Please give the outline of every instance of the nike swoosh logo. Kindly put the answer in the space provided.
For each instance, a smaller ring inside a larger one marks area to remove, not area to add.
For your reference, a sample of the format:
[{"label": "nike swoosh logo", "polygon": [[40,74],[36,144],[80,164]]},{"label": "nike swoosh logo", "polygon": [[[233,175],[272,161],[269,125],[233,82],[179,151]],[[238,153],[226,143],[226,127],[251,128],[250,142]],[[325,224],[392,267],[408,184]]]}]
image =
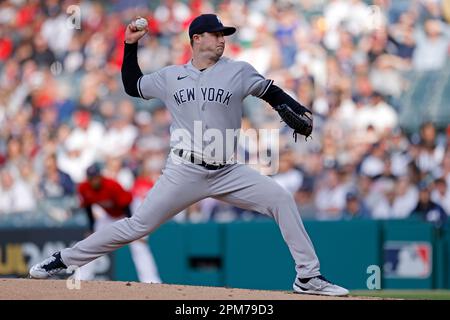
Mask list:
[{"label": "nike swoosh logo", "polygon": [[300,289],[301,291],[306,292],[310,291],[312,290],[304,287],[303,287],[296,283],[294,283],[296,287]]},{"label": "nike swoosh logo", "polygon": [[189,76],[186,76],[188,75],[181,77],[182,76],[178,76],[177,79],[177,80],[181,80]]},{"label": "nike swoosh logo", "polygon": [[309,291],[309,289],[302,287],[296,283],[293,284],[298,288],[303,291]]}]

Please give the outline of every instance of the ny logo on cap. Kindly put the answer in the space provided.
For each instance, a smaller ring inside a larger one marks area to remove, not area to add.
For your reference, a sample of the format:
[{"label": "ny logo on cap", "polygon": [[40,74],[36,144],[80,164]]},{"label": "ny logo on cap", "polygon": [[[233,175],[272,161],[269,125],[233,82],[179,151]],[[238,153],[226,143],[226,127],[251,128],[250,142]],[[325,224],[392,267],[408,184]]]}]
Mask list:
[{"label": "ny logo on cap", "polygon": [[217,19],[220,24],[222,24],[222,23],[219,17],[217,15],[216,17]]}]

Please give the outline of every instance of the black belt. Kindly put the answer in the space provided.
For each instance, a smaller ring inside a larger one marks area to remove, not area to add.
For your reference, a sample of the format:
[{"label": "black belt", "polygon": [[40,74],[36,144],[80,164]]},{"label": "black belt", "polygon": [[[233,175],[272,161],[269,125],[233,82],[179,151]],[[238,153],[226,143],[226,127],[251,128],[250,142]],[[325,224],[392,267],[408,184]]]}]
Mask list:
[{"label": "black belt", "polygon": [[[191,163],[199,165],[209,170],[216,170],[224,168],[227,164],[209,164],[202,160],[198,159],[195,158],[193,153],[191,151],[190,154],[190,159],[188,159]],[[175,154],[183,158],[185,158],[183,156],[184,150],[180,149],[173,149],[174,154]]]}]

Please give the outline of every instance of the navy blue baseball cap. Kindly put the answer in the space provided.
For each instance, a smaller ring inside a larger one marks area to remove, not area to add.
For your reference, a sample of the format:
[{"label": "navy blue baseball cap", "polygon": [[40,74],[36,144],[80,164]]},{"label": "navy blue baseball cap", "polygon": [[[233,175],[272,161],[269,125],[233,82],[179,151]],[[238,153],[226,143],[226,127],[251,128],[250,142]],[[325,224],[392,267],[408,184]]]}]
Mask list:
[{"label": "navy blue baseball cap", "polygon": [[224,35],[227,36],[231,35],[237,31],[235,27],[224,26],[217,15],[213,14],[202,14],[194,19],[191,23],[189,27],[189,36],[192,40],[193,34],[201,34],[205,32],[223,32]]},{"label": "navy blue baseball cap", "polygon": [[88,167],[86,171],[86,176],[89,178],[87,179],[91,178],[102,175],[101,174],[101,168],[99,163],[94,163]]}]

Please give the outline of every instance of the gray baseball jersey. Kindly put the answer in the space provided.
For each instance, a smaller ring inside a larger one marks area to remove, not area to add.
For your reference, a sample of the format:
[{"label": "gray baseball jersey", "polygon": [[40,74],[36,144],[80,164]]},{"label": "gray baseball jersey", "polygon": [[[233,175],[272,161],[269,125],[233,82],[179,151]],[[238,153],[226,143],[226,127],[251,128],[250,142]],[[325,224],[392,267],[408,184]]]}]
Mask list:
[{"label": "gray baseball jersey", "polygon": [[[263,78],[249,63],[232,60],[223,56],[215,65],[202,72],[193,66],[191,62],[184,65],[166,67],[157,72],[142,76],[138,82],[138,91],[143,99],[157,98],[163,101],[172,115],[173,121],[171,128],[171,146],[180,149],[189,150],[200,156],[205,158],[207,162],[223,162],[231,159],[235,148],[235,138],[226,132],[235,131],[241,128],[241,122],[243,111],[242,101],[249,95],[261,97],[274,81]],[[205,154],[206,145],[211,141],[202,138],[200,132],[204,133],[209,129],[215,129],[220,131],[220,135],[223,139],[223,149],[211,154]],[[179,133],[186,131],[190,139],[181,139]]]},{"label": "gray baseball jersey", "polygon": [[[191,162],[181,157],[178,163],[172,157],[168,157],[163,173],[133,216],[119,221],[79,242],[74,247],[63,250],[60,255],[66,265],[80,266],[152,232],[160,225],[190,205],[207,197],[212,197],[242,208],[259,212],[275,219],[296,264],[297,277],[305,278],[320,275],[319,263],[312,244],[304,227],[292,195],[270,178],[261,174],[245,164],[233,163],[216,170],[209,170],[205,167]],[[195,138],[196,123],[201,123],[203,129],[216,129],[223,133],[228,129],[237,129],[241,128],[242,100],[249,95],[261,97],[272,83],[256,72],[252,66],[244,62],[237,62],[222,57],[216,64],[203,71],[199,71],[190,63],[180,66],[171,66],[140,78],[137,85],[142,98],[147,99],[154,97],[163,100],[173,117],[172,134],[177,130],[183,130]],[[171,146],[202,153],[203,143],[192,140],[179,142],[172,138]],[[224,160],[217,157],[211,156],[217,161]],[[226,154],[225,159],[229,159],[230,154]]]}]

